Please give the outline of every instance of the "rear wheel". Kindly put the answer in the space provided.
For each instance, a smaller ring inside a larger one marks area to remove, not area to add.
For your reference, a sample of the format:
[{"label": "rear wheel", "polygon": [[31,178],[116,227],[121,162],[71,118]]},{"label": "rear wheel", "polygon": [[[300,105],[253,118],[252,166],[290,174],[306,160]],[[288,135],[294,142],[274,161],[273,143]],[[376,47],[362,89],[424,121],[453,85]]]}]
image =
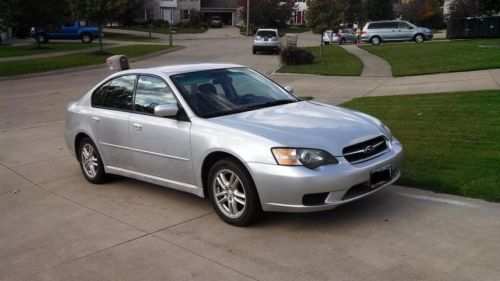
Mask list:
[{"label": "rear wheel", "polygon": [[345,44],[346,41],[345,38],[342,38],[339,42],[340,46],[341,45]]},{"label": "rear wheel", "polygon": [[86,137],[87,138],[82,139],[79,144],[78,157],[82,171],[85,177],[89,182],[97,184],[102,182],[106,179],[106,174],[104,170],[104,166],[101,159],[99,152],[90,138]]},{"label": "rear wheel", "polygon": [[414,39],[415,43],[423,43],[424,41],[424,36],[421,34],[417,34]]},{"label": "rear wheel", "polygon": [[43,33],[41,33],[36,36],[36,41],[40,43],[47,43],[49,40],[47,36]]},{"label": "rear wheel", "polygon": [[372,45],[379,45],[381,43],[381,39],[377,36],[374,37],[370,40]]},{"label": "rear wheel", "polygon": [[248,225],[255,221],[261,214],[261,208],[256,188],[250,175],[244,166],[234,159],[228,158],[217,161],[210,170],[207,182],[209,197],[217,215],[224,221],[229,224],[240,226]]}]

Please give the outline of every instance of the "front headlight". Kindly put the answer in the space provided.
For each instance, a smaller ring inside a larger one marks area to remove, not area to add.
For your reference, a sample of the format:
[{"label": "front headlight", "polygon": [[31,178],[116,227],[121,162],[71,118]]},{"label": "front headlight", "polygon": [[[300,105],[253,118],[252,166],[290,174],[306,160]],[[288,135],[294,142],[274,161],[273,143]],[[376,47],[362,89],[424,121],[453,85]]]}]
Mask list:
[{"label": "front headlight", "polygon": [[338,160],[333,156],[329,153],[323,150],[316,149],[296,148],[273,148],[272,151],[274,157],[279,165],[292,166],[304,166],[310,169],[314,169],[320,166],[330,164],[337,164]]},{"label": "front headlight", "polygon": [[393,138],[391,130],[384,124],[381,124],[382,128],[386,133],[387,138],[388,136],[389,141],[391,141],[392,143]]}]

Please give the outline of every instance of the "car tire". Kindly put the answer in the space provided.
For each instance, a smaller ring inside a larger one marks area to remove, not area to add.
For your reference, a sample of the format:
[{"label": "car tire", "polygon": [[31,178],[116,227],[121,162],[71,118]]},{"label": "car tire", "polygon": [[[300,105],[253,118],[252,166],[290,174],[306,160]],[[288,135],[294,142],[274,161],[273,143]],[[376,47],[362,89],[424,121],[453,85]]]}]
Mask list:
[{"label": "car tire", "polygon": [[216,162],[210,170],[207,183],[209,197],[213,207],[218,216],[224,221],[229,224],[237,226],[246,226],[256,221],[261,216],[262,211],[258,195],[253,181],[247,169],[239,162],[232,158],[225,158]]},{"label": "car tire", "polygon": [[41,34],[37,34],[36,39],[37,42],[40,43],[47,43],[49,40],[47,36],[43,33],[39,33]]},{"label": "car tire", "polygon": [[425,40],[423,35],[421,34],[417,34],[414,38],[415,43],[423,43],[424,41]]},{"label": "car tire", "polygon": [[324,41],[324,45],[329,45],[329,42],[328,41]]},{"label": "car tire", "polygon": [[252,51],[253,54],[257,54],[257,51],[255,50]]},{"label": "car tire", "polygon": [[382,42],[381,41],[380,37],[376,36],[375,36],[373,37],[372,37],[370,41],[372,45],[378,45]]},{"label": "car tire", "polygon": [[105,172],[103,163],[99,153],[95,145],[90,138],[86,137],[80,141],[78,149],[78,158],[83,174],[88,181],[95,184],[101,183],[105,180],[107,176]]},{"label": "car tire", "polygon": [[346,41],[345,38],[343,38],[339,41],[339,45],[344,45]]},{"label": "car tire", "polygon": [[81,39],[82,43],[86,43],[87,44],[92,42],[93,40],[92,36],[88,33],[85,33],[81,35]]}]

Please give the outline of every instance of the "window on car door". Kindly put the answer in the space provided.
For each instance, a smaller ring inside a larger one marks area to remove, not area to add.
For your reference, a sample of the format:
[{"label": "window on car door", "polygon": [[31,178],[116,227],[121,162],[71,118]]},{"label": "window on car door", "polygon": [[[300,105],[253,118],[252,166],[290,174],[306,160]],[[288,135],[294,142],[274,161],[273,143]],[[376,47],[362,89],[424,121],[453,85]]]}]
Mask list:
[{"label": "window on car door", "polygon": [[103,95],[105,96],[101,97],[97,97],[96,95],[97,91],[94,93],[93,100],[95,95],[97,103],[98,99],[101,103],[100,107],[111,109],[128,111],[132,111],[132,104],[133,94],[136,77],[135,75],[128,75],[126,76],[121,76],[112,80],[104,85],[100,90],[98,96]]},{"label": "window on car door", "polygon": [[134,106],[134,111],[137,112],[149,114],[154,114],[154,110],[155,106],[167,104],[172,103],[176,103],[176,100],[172,90],[163,79],[157,77],[149,76],[140,76],[137,83],[137,87],[136,92]]}]

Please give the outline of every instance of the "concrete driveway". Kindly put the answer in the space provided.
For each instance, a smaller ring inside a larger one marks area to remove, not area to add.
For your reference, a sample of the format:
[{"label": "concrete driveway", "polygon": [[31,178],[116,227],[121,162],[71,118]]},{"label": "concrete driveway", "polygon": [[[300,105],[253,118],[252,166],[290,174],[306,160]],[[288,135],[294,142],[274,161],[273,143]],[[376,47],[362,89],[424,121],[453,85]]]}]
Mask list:
[{"label": "concrete driveway", "polygon": [[[232,227],[219,220],[206,200],[158,186],[118,177],[103,185],[90,185],[82,176],[76,161],[70,157],[63,140],[64,108],[69,101],[76,99],[109,73],[103,68],[56,75],[0,81],[0,280],[335,280],[498,280],[500,273],[500,205],[393,185],[373,196],[328,212],[308,214],[268,214],[260,224],[247,228]],[[133,67],[192,62],[224,61],[249,65],[264,73],[271,73],[278,63],[276,56],[252,56],[250,46],[251,38],[185,40],[178,43],[188,47],[176,52],[134,63]],[[323,93],[319,98],[335,103],[337,97],[348,98],[348,94],[332,87],[330,97]],[[301,82],[283,74],[278,80],[305,86],[309,82],[302,75]],[[321,84],[311,83],[307,91],[314,92]],[[299,87],[299,95],[306,89]]]}]

